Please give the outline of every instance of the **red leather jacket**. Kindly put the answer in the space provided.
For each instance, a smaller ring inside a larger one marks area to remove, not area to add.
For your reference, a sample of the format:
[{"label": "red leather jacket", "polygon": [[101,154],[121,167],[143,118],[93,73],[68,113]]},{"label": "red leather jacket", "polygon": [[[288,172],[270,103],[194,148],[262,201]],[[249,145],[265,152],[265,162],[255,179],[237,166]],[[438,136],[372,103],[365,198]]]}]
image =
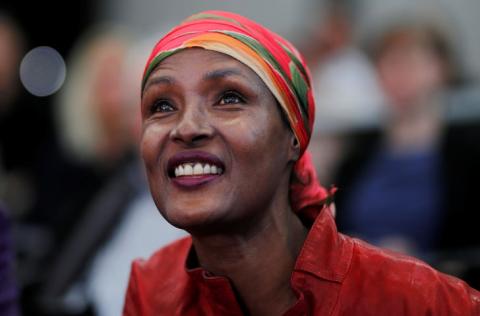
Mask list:
[{"label": "red leather jacket", "polygon": [[[344,315],[348,316],[387,315],[450,315],[468,316],[480,315],[480,293],[468,286],[465,282],[437,271],[421,261],[412,258],[376,248],[356,239],[345,236],[337,232],[335,224],[330,212],[323,210],[314,220],[292,273],[291,284],[298,298],[297,303],[283,315]],[[243,315],[237,301],[231,284],[227,278],[211,275],[199,266],[191,267],[191,238],[184,238],[158,251],[147,261],[136,260],[133,264],[124,309],[124,316],[145,315],[183,315],[187,316],[214,315],[224,315],[239,316]]]}]

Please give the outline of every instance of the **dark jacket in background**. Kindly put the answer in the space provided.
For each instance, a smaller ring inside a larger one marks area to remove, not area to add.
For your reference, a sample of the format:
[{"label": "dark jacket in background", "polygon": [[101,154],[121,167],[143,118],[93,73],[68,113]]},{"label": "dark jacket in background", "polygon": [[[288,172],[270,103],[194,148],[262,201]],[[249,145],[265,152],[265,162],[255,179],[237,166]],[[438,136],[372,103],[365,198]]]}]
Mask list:
[{"label": "dark jacket in background", "polygon": [[[480,122],[467,123],[451,125],[445,128],[440,143],[441,174],[444,181],[440,184],[443,195],[439,197],[443,206],[439,213],[444,216],[441,222],[440,234],[435,246],[434,253],[430,259],[430,263],[442,269],[442,264],[453,261],[461,263],[462,271],[446,271],[467,279],[474,287],[480,285],[480,234],[479,230],[480,218],[480,207],[479,203],[480,191]],[[346,220],[350,214],[343,212],[343,205],[351,193],[355,182],[364,168],[380,148],[382,140],[381,130],[371,130],[357,133],[348,137],[350,145],[334,178],[334,182],[339,188],[336,196],[337,214],[337,222],[340,231],[343,231]],[[469,271],[476,271],[474,279],[470,280]]]}]

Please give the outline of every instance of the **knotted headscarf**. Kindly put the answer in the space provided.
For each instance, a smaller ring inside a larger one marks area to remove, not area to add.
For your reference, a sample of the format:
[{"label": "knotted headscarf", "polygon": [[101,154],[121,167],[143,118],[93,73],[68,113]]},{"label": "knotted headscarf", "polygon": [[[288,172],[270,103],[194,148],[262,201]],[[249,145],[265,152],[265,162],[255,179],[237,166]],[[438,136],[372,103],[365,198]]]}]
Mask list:
[{"label": "knotted headscarf", "polygon": [[306,151],[310,138],[314,120],[314,102],[309,71],[303,58],[293,45],[278,35],[257,23],[237,14],[220,11],[206,11],[191,16],[164,36],[155,46],[146,64],[142,82],[142,91],[149,76],[158,64],[164,59],[181,50],[193,47],[198,47],[226,54],[238,60],[252,69],[263,81],[275,97],[286,115],[291,128],[300,145],[301,158],[296,162],[290,188],[290,198],[292,209],[298,212],[309,212],[312,206],[319,206],[329,201],[330,193],[318,183],[317,177],[309,155]]}]

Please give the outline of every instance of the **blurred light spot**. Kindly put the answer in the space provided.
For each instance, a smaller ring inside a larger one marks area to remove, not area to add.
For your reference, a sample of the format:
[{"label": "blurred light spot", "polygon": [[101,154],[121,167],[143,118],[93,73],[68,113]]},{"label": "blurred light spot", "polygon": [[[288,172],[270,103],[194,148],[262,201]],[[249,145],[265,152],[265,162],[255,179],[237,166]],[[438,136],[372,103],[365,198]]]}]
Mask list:
[{"label": "blurred light spot", "polygon": [[33,95],[41,97],[50,95],[58,91],[63,84],[66,76],[66,68],[65,63],[61,55],[53,48],[46,46],[40,46],[33,49],[26,54],[23,59],[20,66],[20,79],[25,88]]}]

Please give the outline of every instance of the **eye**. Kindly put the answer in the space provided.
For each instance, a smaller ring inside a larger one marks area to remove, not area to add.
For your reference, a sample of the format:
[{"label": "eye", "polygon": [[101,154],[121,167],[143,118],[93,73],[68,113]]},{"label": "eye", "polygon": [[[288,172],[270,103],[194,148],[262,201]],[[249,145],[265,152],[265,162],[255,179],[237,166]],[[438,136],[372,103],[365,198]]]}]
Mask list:
[{"label": "eye", "polygon": [[218,103],[219,105],[236,104],[243,103],[245,102],[243,98],[237,93],[233,91],[228,91],[224,93],[223,94]]},{"label": "eye", "polygon": [[155,101],[151,108],[151,113],[165,113],[175,111],[176,109],[169,101],[165,100],[158,100],[156,101]]}]

